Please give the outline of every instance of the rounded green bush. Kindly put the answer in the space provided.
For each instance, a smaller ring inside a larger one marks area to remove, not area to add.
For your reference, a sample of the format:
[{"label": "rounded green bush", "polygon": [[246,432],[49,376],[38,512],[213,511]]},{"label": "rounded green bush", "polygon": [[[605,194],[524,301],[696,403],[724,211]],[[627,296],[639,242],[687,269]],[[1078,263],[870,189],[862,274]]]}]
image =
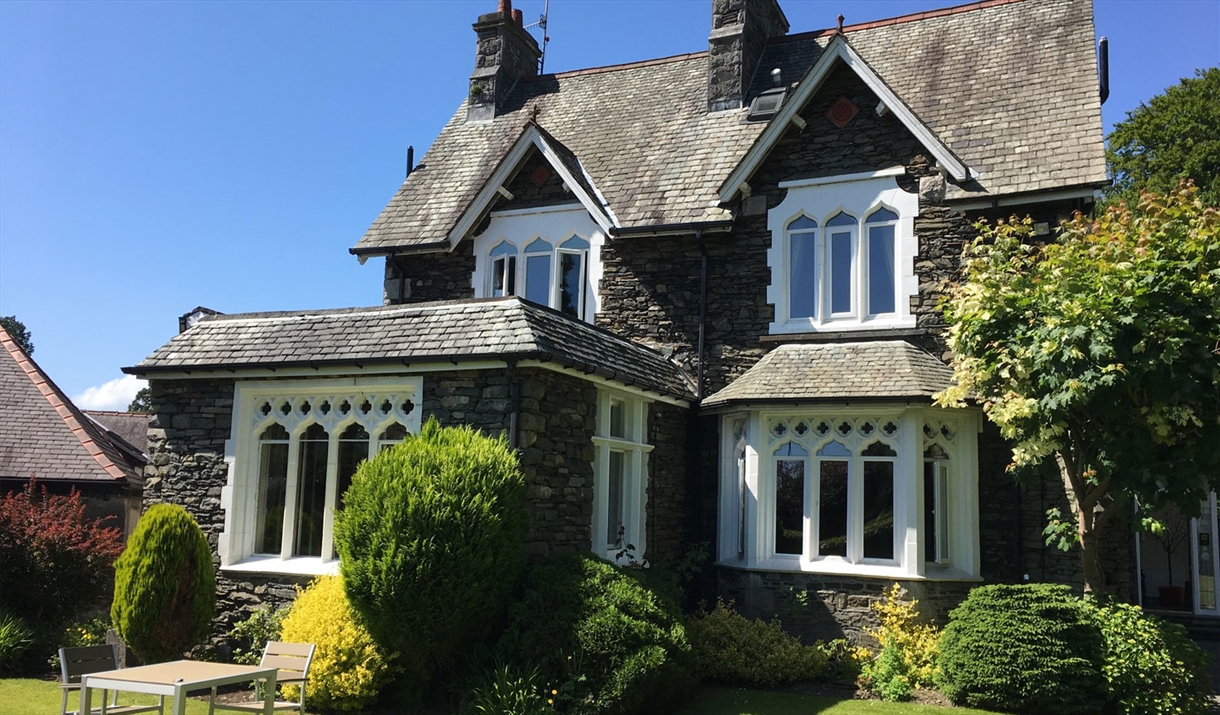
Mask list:
[{"label": "rounded green bush", "polygon": [[192,516],[179,505],[157,504],[150,507],[140,519],[129,538],[127,546],[115,563],[115,586],[111,615],[115,629],[128,645],[146,662],[158,662],[177,658],[208,636],[215,608],[216,590],[211,550],[206,538]]},{"label": "rounded green bush", "polygon": [[1104,662],[1102,670],[1108,686],[1110,703],[1115,711],[1133,715],[1200,715],[1207,712],[1212,685],[1208,676],[1209,655],[1191,640],[1182,626],[1167,622],[1145,613],[1136,605],[1112,604],[1094,610],[1104,641]]},{"label": "rounded green bush", "polygon": [[[280,636],[285,642],[312,643],[316,646],[306,686],[306,701],[313,707],[336,711],[359,711],[373,703],[390,674],[389,664],[370,634],[356,622],[339,577],[324,576],[316,579],[303,591],[299,590],[296,599],[283,621]],[[284,685],[285,697],[295,700],[299,695],[295,685]]]},{"label": "rounded green bush", "polygon": [[523,597],[510,611],[509,627],[500,646],[516,663],[537,663],[550,682],[559,683],[557,701],[565,712],[586,714],[662,712],[693,681],[688,672],[690,648],[677,605],[643,586],[629,570],[622,570],[589,554],[569,552],[532,567],[526,574]]},{"label": "rounded green bush", "polygon": [[1023,713],[1099,713],[1105,701],[1105,688],[1100,666],[1102,659],[1102,637],[1085,603],[1073,595],[1067,586],[1044,584],[992,585],[973,589],[964,602],[950,613],[950,619],[939,641],[939,686],[953,702],[983,709]]},{"label": "rounded green bush", "polygon": [[526,518],[523,500],[525,484],[507,440],[488,438],[468,427],[443,428],[432,418],[417,435],[363,463],[354,477],[336,521],[336,539],[347,596],[362,622],[388,653],[400,652],[403,665],[425,682],[434,672],[446,666],[473,641],[484,636],[502,612],[521,575]]},{"label": "rounded green bush", "polygon": [[690,620],[687,628],[697,675],[700,680],[724,684],[769,688],[783,683],[813,680],[822,674],[827,664],[827,655],[816,646],[804,645],[795,637],[785,632],[778,619],[767,622],[760,619],[748,619],[736,612],[731,605],[719,600],[711,611],[698,613]]}]

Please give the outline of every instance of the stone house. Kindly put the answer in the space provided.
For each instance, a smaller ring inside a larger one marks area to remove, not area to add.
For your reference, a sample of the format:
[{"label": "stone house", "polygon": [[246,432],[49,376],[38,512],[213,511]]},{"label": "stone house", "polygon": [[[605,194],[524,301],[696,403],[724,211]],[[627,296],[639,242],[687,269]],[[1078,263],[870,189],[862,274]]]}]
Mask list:
[{"label": "stone house", "polygon": [[[608,67],[539,75],[539,47],[506,1],[475,21],[476,57],[468,97],[350,253],[384,268],[382,307],[205,316],[129,371],[152,381],[149,501],[172,500],[192,509],[216,548],[222,611],[233,620],[254,604],[285,599],[309,575],[335,571],[332,518],[358,461],[413,432],[427,416],[509,435],[528,479],[532,556],[579,548],[613,558],[624,541],[653,564],[676,560],[698,543],[713,551],[714,588],[751,614],[775,615],[817,638],[858,634],[870,600],[897,580],[940,616],[975,583],[1024,579],[1079,581],[1077,556],[1047,550],[1040,535],[1046,509],[1065,500],[1054,481],[1018,487],[1004,472],[1009,450],[978,410],[933,408],[930,397],[950,381],[938,302],[978,219],[1029,213],[1046,235],[1059,219],[1091,208],[1095,191],[1106,183],[1092,8],[1089,0],[994,0],[875,22],[794,34],[777,0],[714,0],[707,51]],[[1110,572],[1126,580],[1129,537],[1117,534]]]}]

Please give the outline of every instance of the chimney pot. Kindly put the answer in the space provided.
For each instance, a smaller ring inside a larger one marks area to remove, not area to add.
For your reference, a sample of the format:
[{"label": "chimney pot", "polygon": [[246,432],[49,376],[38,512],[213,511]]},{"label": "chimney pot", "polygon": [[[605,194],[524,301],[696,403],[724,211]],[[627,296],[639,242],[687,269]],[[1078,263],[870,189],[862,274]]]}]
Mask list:
[{"label": "chimney pot", "polygon": [[512,15],[512,7],[511,0],[499,0],[498,5],[498,11],[502,16],[508,17]]},{"label": "chimney pot", "polygon": [[520,27],[524,28],[523,17],[523,11],[519,9],[512,9],[512,17],[516,24]]}]

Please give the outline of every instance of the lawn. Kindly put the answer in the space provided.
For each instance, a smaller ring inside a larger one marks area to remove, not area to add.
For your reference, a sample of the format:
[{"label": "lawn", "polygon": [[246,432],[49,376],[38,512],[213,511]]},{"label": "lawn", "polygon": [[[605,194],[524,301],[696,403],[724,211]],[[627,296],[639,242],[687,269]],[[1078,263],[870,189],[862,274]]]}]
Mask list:
[{"label": "lawn", "polygon": [[[877,701],[842,700],[835,697],[725,688],[711,688],[701,692],[683,713],[687,715],[959,715],[987,715],[984,711],[961,709],[948,709],[922,705],[885,703]],[[0,715],[57,715],[60,705],[59,689],[56,682],[32,679],[0,679]],[[207,702],[193,699],[187,705],[187,715],[207,715]],[[124,693],[120,696],[122,705],[137,702],[155,702],[155,697]],[[76,708],[76,698],[73,694],[69,702],[69,708]]]},{"label": "lawn", "polygon": [[722,688],[710,688],[701,692],[687,709],[681,712],[685,715],[989,715],[984,711],[961,708],[943,708],[934,706],[883,702],[868,700],[843,700],[835,697],[807,695],[794,693]]}]

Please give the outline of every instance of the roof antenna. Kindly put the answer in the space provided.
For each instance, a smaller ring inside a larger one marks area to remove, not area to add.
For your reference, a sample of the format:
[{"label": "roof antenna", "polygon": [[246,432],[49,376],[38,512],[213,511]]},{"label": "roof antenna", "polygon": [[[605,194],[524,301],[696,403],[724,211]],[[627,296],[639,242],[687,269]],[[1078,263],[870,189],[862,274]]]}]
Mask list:
[{"label": "roof antenna", "polygon": [[547,28],[549,12],[549,0],[545,0],[544,5],[544,10],[537,22],[524,26],[526,30],[536,27],[541,28],[542,34],[541,53],[539,59],[539,75],[544,74],[545,58],[546,48],[550,38],[547,34]]}]

